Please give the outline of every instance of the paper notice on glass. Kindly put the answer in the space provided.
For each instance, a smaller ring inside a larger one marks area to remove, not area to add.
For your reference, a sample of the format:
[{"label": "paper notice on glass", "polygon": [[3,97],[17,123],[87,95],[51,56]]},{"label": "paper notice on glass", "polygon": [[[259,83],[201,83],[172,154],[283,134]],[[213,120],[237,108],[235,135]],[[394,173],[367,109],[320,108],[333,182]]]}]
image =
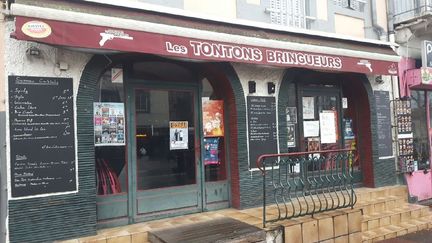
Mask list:
[{"label": "paper notice on glass", "polygon": [[337,140],[335,111],[324,111],[320,113],[320,121],[319,119],[320,124],[321,140],[321,144],[337,143],[336,142]]},{"label": "paper notice on glass", "polygon": [[170,150],[188,149],[188,121],[171,121],[169,122],[170,128]]},{"label": "paper notice on glass", "polygon": [[303,110],[303,119],[315,119],[315,116],[314,111],[315,113],[314,104],[314,97],[302,97],[302,101],[303,105],[302,104]]},{"label": "paper notice on glass", "polygon": [[304,121],[303,123],[304,137],[317,137],[319,136],[319,132],[320,124],[318,120],[313,120],[315,121]]}]

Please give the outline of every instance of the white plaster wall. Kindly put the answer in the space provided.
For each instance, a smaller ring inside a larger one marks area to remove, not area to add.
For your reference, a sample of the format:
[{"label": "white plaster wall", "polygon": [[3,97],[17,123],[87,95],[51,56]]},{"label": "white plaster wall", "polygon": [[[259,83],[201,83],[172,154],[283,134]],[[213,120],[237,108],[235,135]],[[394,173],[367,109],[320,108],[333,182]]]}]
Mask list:
[{"label": "white plaster wall", "polygon": [[337,34],[341,34],[355,37],[360,38],[364,38],[365,36],[365,25],[364,20],[348,16],[337,14],[335,14],[335,31]]},{"label": "white plaster wall", "polygon": [[217,1],[211,0],[184,0],[184,9],[190,11],[198,13],[216,16],[231,19],[236,19],[236,1],[232,0],[221,0]]},{"label": "white plaster wall", "polygon": [[[277,94],[279,89],[282,78],[284,73],[284,69],[278,68],[257,66],[257,65],[248,64],[232,63],[233,66],[239,78],[243,88],[245,96],[273,96]],[[276,86],[276,90],[275,94],[269,95],[267,91],[267,82],[274,82]],[[248,94],[248,81],[256,81],[256,93],[252,94]]]}]

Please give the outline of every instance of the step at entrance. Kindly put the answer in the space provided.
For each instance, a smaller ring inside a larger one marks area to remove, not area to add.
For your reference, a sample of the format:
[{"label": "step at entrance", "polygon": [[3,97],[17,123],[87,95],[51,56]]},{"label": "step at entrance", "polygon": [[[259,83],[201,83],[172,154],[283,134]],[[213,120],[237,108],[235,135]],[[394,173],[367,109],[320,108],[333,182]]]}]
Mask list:
[{"label": "step at entrance", "polygon": [[233,242],[265,242],[266,236],[265,231],[259,228],[234,219],[226,217],[216,219],[204,222],[158,230],[150,231],[148,233],[148,238],[151,243],[166,243],[189,242],[187,243],[212,242],[224,243]]}]

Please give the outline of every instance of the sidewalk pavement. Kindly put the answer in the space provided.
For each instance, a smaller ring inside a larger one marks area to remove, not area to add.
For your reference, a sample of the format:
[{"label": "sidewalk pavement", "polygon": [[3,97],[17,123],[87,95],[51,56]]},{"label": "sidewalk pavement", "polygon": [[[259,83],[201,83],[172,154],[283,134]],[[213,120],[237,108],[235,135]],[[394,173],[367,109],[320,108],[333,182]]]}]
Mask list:
[{"label": "sidewalk pavement", "polygon": [[419,231],[415,233],[407,234],[403,236],[382,241],[379,242],[382,243],[428,243],[432,242],[432,230],[428,229],[430,230],[427,230]]}]

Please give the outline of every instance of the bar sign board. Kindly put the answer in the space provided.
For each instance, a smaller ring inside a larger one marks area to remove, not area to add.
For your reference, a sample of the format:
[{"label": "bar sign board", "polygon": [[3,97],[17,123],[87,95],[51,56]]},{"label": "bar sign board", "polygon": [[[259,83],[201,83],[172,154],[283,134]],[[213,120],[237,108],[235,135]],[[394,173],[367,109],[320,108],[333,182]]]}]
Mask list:
[{"label": "bar sign board", "polygon": [[377,123],[377,127],[378,141],[377,140],[378,148],[378,154],[380,157],[387,156],[392,156],[392,146],[391,127],[390,104],[389,95],[389,91],[374,91],[374,93],[376,104]]},{"label": "bar sign board", "polygon": [[77,190],[77,167],[75,153],[73,87],[73,82],[71,78],[32,77],[25,76],[9,76],[9,105],[10,151],[11,197],[15,199],[19,198],[49,195],[57,193],[73,192]]},{"label": "bar sign board", "polygon": [[276,113],[276,108],[275,97],[247,96],[248,118],[248,126],[249,156],[250,168],[256,168],[256,161],[261,154],[274,154],[278,152],[277,145]]}]

